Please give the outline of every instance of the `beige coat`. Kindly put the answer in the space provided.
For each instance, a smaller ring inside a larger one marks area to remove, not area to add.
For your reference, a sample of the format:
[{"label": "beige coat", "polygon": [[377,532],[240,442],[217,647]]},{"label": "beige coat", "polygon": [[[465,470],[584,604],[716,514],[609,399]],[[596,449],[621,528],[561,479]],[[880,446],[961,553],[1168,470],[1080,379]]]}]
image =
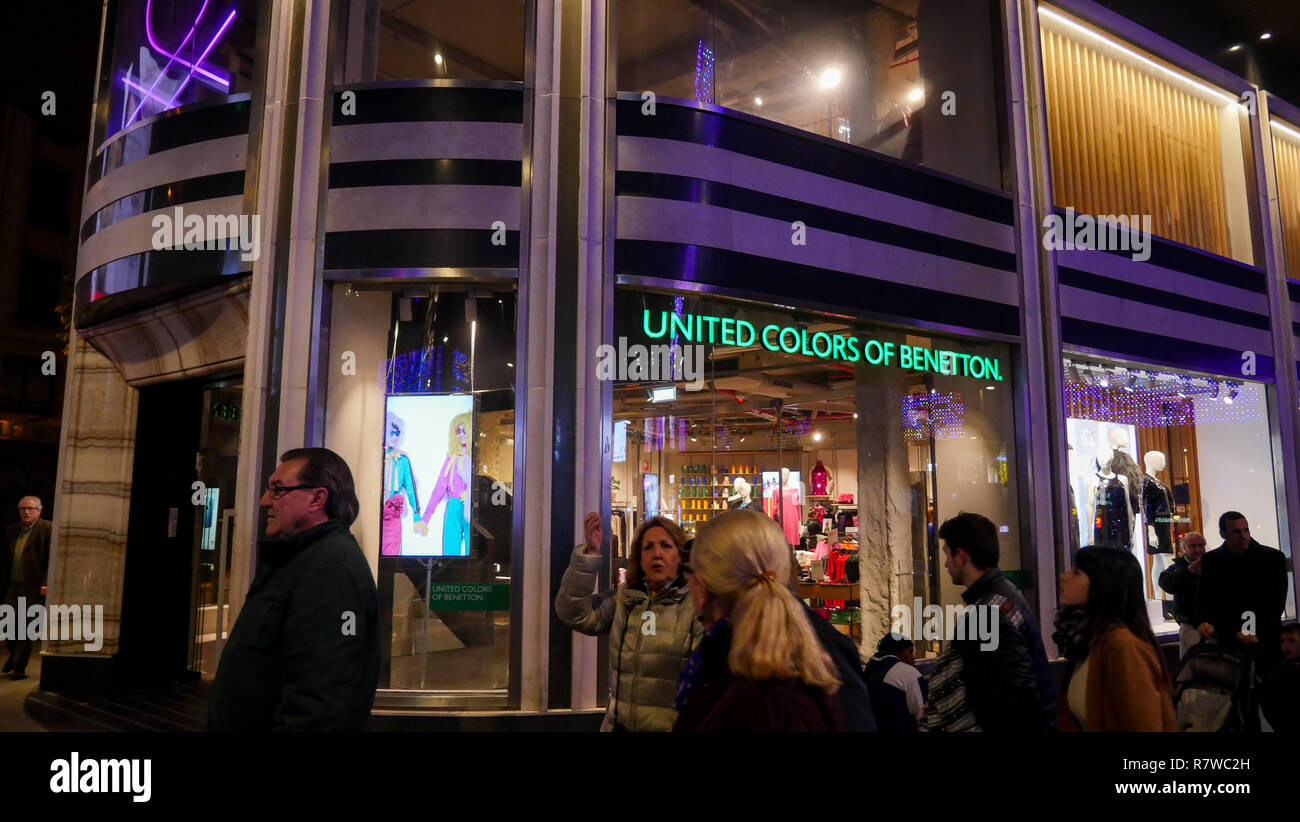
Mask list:
[{"label": "beige coat", "polygon": [[652,599],[646,590],[622,585],[600,597],[593,596],[600,564],[606,560],[599,555],[586,555],[580,546],[573,554],[555,601],[557,616],[567,626],[586,635],[610,633],[611,698],[601,730],[611,730],[616,722],[628,731],[669,731],[676,719],[675,698],[678,677],[704,632],[696,616],[684,581],[680,578]]}]

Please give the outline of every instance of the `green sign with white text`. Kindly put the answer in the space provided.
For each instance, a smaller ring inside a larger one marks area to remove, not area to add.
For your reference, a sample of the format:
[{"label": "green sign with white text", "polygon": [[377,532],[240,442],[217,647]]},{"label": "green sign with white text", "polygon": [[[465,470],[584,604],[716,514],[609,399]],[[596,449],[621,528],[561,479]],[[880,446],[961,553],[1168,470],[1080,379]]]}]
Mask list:
[{"label": "green sign with white text", "polygon": [[429,605],[431,611],[508,611],[510,607],[510,583],[433,583],[430,588]]},{"label": "green sign with white text", "polygon": [[1004,380],[998,359],[992,357],[878,340],[874,338],[817,331],[810,334],[808,329],[769,323],[760,328],[747,321],[700,314],[681,314],[643,309],[643,330],[652,340],[675,336],[685,343],[706,343],[742,347],[758,344],[770,351],[852,363],[864,361],[871,365],[895,366],[901,369],[991,380],[999,383]]}]

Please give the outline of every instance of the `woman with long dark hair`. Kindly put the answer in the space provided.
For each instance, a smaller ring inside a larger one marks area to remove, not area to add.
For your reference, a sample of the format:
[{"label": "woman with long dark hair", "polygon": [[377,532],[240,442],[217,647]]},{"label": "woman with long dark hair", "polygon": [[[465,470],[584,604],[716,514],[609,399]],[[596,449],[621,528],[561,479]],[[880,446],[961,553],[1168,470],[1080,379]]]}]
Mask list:
[{"label": "woman with long dark hair", "polygon": [[1135,557],[1125,549],[1087,546],[1076,554],[1074,567],[1059,576],[1059,605],[1054,638],[1069,662],[1061,697],[1057,700],[1059,728],[1064,731],[1176,731],[1169,672],[1147,616],[1142,571]]}]

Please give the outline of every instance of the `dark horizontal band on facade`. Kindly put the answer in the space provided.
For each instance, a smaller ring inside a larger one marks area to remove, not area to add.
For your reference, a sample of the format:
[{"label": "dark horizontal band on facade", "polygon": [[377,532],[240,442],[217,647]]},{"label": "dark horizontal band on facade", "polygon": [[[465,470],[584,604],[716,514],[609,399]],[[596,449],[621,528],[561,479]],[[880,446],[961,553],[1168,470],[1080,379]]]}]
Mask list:
[{"label": "dark horizontal band on facade", "polygon": [[1119,298],[1246,327],[1268,331],[1271,327],[1268,316],[1188,296],[1178,292],[1145,286],[1064,266],[1058,266],[1058,281],[1060,285],[1073,287]]},{"label": "dark horizontal band on facade", "polygon": [[641,101],[619,100],[617,111],[618,136],[648,137],[692,142],[734,152],[975,216],[1007,225],[1013,225],[1013,205],[1010,196],[978,188],[855,146],[825,144],[811,136],[801,137],[718,113],[658,102],[654,116],[641,114]]},{"label": "dark horizontal band on facade", "polygon": [[[1073,346],[1118,356],[1123,359],[1142,361],[1222,375],[1241,375],[1243,350],[1231,349],[1124,328],[1120,329],[1112,326],[1063,316],[1060,321],[1062,342],[1067,347]],[[1274,374],[1273,358],[1265,355],[1255,355],[1256,372],[1250,379],[1272,381]]]},{"label": "dark horizontal band on facade", "polygon": [[[791,223],[800,220],[808,227],[1011,272],[1017,271],[1016,257],[1013,253],[901,225],[718,182],[661,173],[619,171],[616,175],[616,191],[618,195],[683,201],[715,206]],[[863,191],[864,198],[870,197],[870,191]]]},{"label": "dark horizontal band on facade", "polygon": [[243,194],[245,175],[243,169],[181,180],[163,184],[127,195],[112,202],[100,209],[83,224],[79,238],[83,243],[95,233],[127,218],[165,207],[203,200]]},{"label": "dark horizontal band on facade", "polygon": [[359,187],[417,185],[461,185],[522,186],[522,165],[521,161],[476,159],[431,159],[376,160],[333,163],[329,166],[328,187],[332,189]]},{"label": "dark horizontal band on facade", "polygon": [[[1161,267],[1260,294],[1267,293],[1267,277],[1262,269],[1173,241],[1153,234],[1151,238],[1150,257],[1144,262],[1149,265]],[[1128,259],[1133,251],[1116,249],[1103,249],[1107,253]],[[1064,208],[1058,206],[1053,208],[1054,213],[1065,216]]]},{"label": "dark horizontal band on facade", "polygon": [[250,120],[250,100],[244,99],[222,105],[209,106],[190,111],[180,110],[163,115],[157,120],[119,137],[98,156],[92,159],[87,177],[87,190],[109,173],[138,159],[182,146],[248,133]]},{"label": "dark horizontal band on facade", "polygon": [[[513,89],[447,87],[397,87],[347,90],[332,94],[332,127],[375,123],[447,121],[523,123],[523,88]],[[344,113],[344,94],[355,95],[355,100],[346,103],[349,113]]]},{"label": "dark horizontal band on facade", "polygon": [[392,229],[331,232],[325,235],[324,269],[417,268],[519,268],[519,231],[506,231],[504,245],[492,244],[493,231],[489,229]]},{"label": "dark horizontal band on facade", "polygon": [[1292,280],[1287,280],[1287,287],[1290,300],[1294,303],[1300,304],[1300,283]]},{"label": "dark horizontal band on facade", "polygon": [[864,276],[706,246],[652,241],[619,239],[615,248],[615,275],[675,280],[743,291],[771,298],[803,302],[823,293],[830,296],[821,302],[831,302],[846,309],[897,318],[902,322],[918,321],[1015,336],[1020,334],[1020,315],[1018,307]]},{"label": "dark horizontal band on facade", "polygon": [[88,272],[77,280],[75,290],[74,326],[80,330],[146,308],[155,308],[163,303],[217,284],[233,276],[251,274],[252,262],[241,260],[239,249],[196,250],[150,250],[114,260]]}]

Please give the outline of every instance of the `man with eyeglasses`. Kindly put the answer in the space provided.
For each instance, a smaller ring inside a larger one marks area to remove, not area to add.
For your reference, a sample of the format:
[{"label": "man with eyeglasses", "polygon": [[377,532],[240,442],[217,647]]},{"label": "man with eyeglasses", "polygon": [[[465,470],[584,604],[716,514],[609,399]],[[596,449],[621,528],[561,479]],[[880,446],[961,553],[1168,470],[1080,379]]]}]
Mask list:
[{"label": "man with eyeglasses", "polygon": [[[18,611],[21,604],[24,608],[43,601],[46,591],[46,579],[50,550],[51,522],[40,517],[43,508],[41,500],[35,496],[25,496],[18,502],[18,521],[7,526],[0,541],[0,590],[3,594],[3,602]],[[32,642],[26,638],[17,637],[6,640],[8,655],[3,665],[3,673],[11,673],[12,680],[26,679],[26,669],[32,650]]]},{"label": "man with eyeglasses", "polygon": [[1196,532],[1189,532],[1183,536],[1183,553],[1167,568],[1160,575],[1158,581],[1161,588],[1173,597],[1173,615],[1180,628],[1179,638],[1180,660],[1188,650],[1201,640],[1197,627],[1195,607],[1201,576],[1201,561],[1207,549],[1206,537]]},{"label": "man with eyeglasses", "polygon": [[268,481],[259,505],[267,509],[266,539],[259,543],[257,572],[224,650],[210,695],[208,729],[224,731],[359,731],[365,728],[373,702],[379,672],[378,594],[367,560],[349,528],[360,510],[349,468],[340,456],[325,448],[304,448],[287,451]]}]

